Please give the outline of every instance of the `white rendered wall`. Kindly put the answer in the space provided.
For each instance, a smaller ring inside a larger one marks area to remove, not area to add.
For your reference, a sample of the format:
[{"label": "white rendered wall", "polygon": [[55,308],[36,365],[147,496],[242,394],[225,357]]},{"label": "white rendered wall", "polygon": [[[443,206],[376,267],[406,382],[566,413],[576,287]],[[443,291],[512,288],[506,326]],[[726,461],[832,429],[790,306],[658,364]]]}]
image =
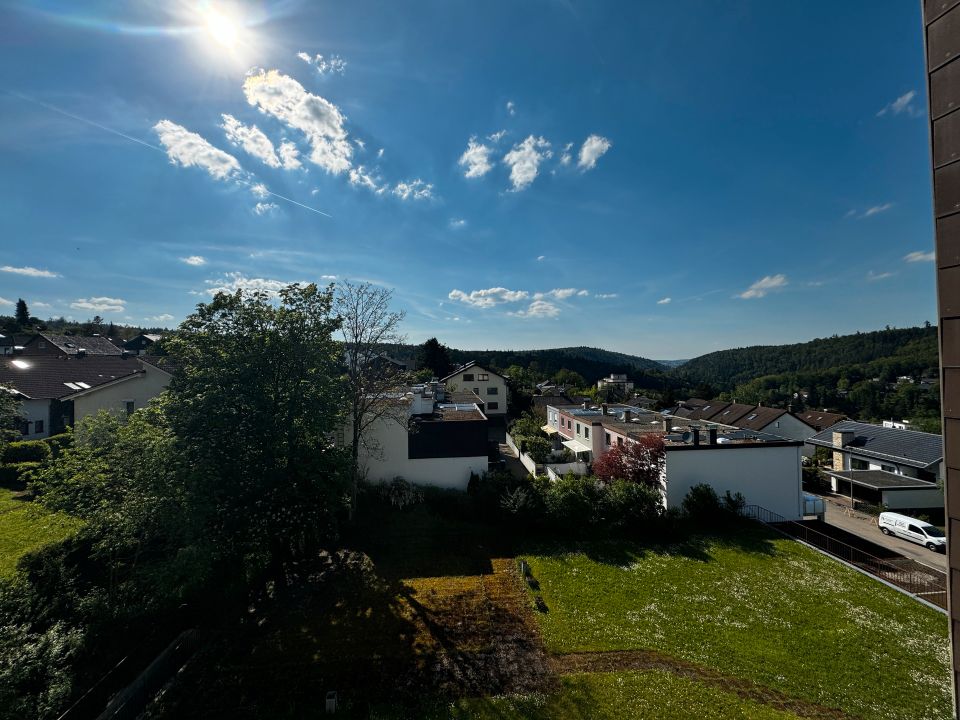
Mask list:
[{"label": "white rendered wall", "polygon": [[726,491],[742,494],[748,504],[756,504],[791,520],[801,519],[801,455],[799,446],[771,447],[727,447],[722,448],[710,447],[694,450],[666,450],[667,507],[679,507],[691,487],[700,483],[708,484],[722,497]]},{"label": "white rendered wall", "polygon": [[[41,439],[50,436],[50,400],[46,399],[30,399],[22,401],[19,409],[19,413],[25,420],[30,422],[30,434],[22,436],[22,440],[28,440]],[[43,422],[43,431],[39,433],[33,432],[35,425],[31,424],[39,420]]]},{"label": "white rendered wall", "polygon": [[[74,422],[78,422],[86,416],[96,414],[100,409],[120,414],[126,414],[126,401],[133,401],[135,410],[144,407],[150,399],[160,394],[169,385],[170,375],[145,363],[139,364],[146,372],[133,378],[95,390],[74,399]],[[138,362],[132,358],[128,361],[132,363]]]},{"label": "white rendered wall", "polygon": [[371,425],[368,431],[370,437],[375,441],[369,449],[361,445],[359,461],[369,482],[390,481],[399,476],[412,483],[453,489],[466,490],[471,473],[482,474],[488,469],[489,460],[486,455],[473,457],[435,458],[409,459],[407,427],[393,419],[382,418]]},{"label": "white rendered wall", "polygon": [[[507,410],[507,389],[505,381],[502,377],[482,368],[475,366],[457,373],[445,381],[445,387],[448,392],[463,391],[473,391],[478,394],[485,404],[484,414],[488,416],[505,415]],[[472,374],[474,378],[472,381],[464,381],[463,374]],[[481,374],[488,374],[488,380],[482,381],[476,379]],[[497,395],[489,395],[487,390],[492,387],[497,389]],[[490,402],[498,402],[498,408],[490,409]]]}]

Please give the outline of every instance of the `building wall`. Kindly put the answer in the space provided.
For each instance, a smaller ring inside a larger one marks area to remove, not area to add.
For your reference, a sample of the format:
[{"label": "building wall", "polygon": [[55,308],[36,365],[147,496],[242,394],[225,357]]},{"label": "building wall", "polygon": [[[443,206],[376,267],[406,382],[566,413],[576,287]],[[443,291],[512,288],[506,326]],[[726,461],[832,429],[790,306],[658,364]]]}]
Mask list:
[{"label": "building wall", "polygon": [[409,435],[405,426],[391,418],[382,418],[371,425],[368,432],[374,440],[373,447],[360,447],[360,463],[369,482],[389,481],[399,476],[412,483],[453,489],[466,490],[471,473],[481,474],[489,468],[487,454],[465,457],[429,458],[409,459]]},{"label": "building wall", "polygon": [[[138,363],[147,372],[127,380],[92,391],[74,398],[74,418],[75,422],[89,415],[95,414],[101,410],[123,414],[126,414],[126,401],[134,401],[134,411],[143,407],[154,397],[160,394],[169,384],[170,378],[168,374],[144,363]],[[137,362],[132,357],[129,362]]]},{"label": "building wall", "polygon": [[805,441],[818,433],[813,428],[788,413],[782,416],[764,428],[763,431],[791,440]]},{"label": "building wall", "polygon": [[[475,366],[463,371],[459,372],[445,381],[446,390],[451,392],[458,391],[475,391],[485,403],[485,414],[489,416],[496,416],[505,415],[507,411],[507,388],[504,378],[481,367]],[[488,380],[478,380],[479,375],[487,375]],[[464,379],[464,375],[472,375],[473,379],[468,381]],[[495,408],[491,408],[491,403],[497,404]],[[491,388],[496,394],[490,394]]]},{"label": "building wall", "polygon": [[913,508],[942,508],[944,503],[943,493],[938,488],[934,487],[929,489],[890,491],[881,491],[882,503],[891,510]]},{"label": "building wall", "polygon": [[726,491],[742,493],[748,504],[759,505],[788,519],[800,519],[802,494],[801,489],[801,446],[742,446],[728,446],[720,447],[702,446],[697,449],[666,449],[666,475],[667,507],[678,507],[692,486],[701,483],[709,484],[722,497]]},{"label": "building wall", "polygon": [[[50,436],[50,400],[46,399],[30,399],[22,401],[20,408],[20,413],[28,424],[29,433],[23,436],[23,440],[41,439]],[[43,431],[35,433],[36,421],[41,421],[43,424]]]},{"label": "building wall", "polygon": [[943,427],[948,549],[948,598],[953,676],[952,684],[955,716],[959,711],[960,687],[960,544],[957,540],[960,536],[960,181],[960,133],[955,132],[960,118],[960,55],[957,47],[960,40],[960,4],[954,0],[926,0],[923,11],[927,80],[928,116],[930,124],[933,203],[935,230],[936,282],[938,301],[941,388]]}]

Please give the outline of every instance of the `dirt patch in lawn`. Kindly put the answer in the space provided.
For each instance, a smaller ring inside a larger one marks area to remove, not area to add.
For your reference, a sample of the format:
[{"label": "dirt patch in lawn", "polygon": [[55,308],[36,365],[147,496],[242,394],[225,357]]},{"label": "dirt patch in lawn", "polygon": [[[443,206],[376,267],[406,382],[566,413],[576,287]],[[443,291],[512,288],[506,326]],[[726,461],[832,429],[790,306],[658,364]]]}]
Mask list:
[{"label": "dirt patch in lawn", "polygon": [[839,710],[796,698],[749,681],[723,674],[712,669],[649,650],[586,652],[550,656],[550,666],[559,675],[594,672],[613,672],[633,670],[662,670],[737,694],[741,698],[748,699],[775,709],[793,713],[799,717],[820,720],[857,720],[857,716]]}]

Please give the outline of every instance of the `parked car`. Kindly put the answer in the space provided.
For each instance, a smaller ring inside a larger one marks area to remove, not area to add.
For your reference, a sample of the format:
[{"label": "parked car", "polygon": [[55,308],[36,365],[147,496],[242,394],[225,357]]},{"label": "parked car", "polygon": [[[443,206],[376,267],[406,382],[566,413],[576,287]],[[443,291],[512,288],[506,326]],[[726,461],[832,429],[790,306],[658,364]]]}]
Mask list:
[{"label": "parked car", "polygon": [[879,515],[878,524],[880,531],[887,535],[893,535],[923,545],[932,551],[946,550],[946,537],[941,529],[929,523],[907,516],[890,512],[884,512]]}]

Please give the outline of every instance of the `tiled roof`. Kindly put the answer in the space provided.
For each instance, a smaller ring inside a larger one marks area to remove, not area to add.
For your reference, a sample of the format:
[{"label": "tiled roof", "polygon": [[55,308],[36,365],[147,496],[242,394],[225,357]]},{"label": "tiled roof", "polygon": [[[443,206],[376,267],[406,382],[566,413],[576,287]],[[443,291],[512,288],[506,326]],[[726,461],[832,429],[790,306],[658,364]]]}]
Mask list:
[{"label": "tiled roof", "polygon": [[[141,373],[141,367],[135,357],[88,356],[84,358],[45,356],[17,356],[0,358],[0,384],[12,387],[30,399],[52,399],[61,398],[123,378]],[[65,384],[70,382],[74,387]]]},{"label": "tiled roof", "polygon": [[465,370],[474,369],[481,370],[490,374],[494,374],[506,380],[506,377],[500,373],[479,364],[475,361],[471,361],[457,369],[443,378],[440,379],[440,382],[444,382],[456,376]]},{"label": "tiled roof", "polygon": [[739,403],[730,403],[724,408],[710,415],[704,419],[714,422],[729,425],[737,425],[739,420],[745,417],[758,408],[756,406]]},{"label": "tiled roof", "polygon": [[740,419],[736,423],[738,427],[746,429],[761,430],[788,413],[788,410],[760,406],[754,408]]},{"label": "tiled roof", "polygon": [[841,421],[847,419],[845,415],[838,413],[832,413],[824,411],[820,412],[814,410],[795,414],[799,419],[811,426],[818,431],[823,430]]},{"label": "tiled roof", "polygon": [[833,448],[833,432],[848,431],[854,433],[854,440],[842,448],[855,454],[919,468],[925,468],[943,459],[943,441],[940,435],[907,430],[902,430],[848,420],[838,423],[810,438],[807,442],[814,445]]},{"label": "tiled roof", "polygon": [[57,335],[41,333],[31,340],[29,344],[37,343],[42,339],[54,345],[63,353],[69,355],[76,355],[79,349],[84,349],[88,355],[113,355],[118,356],[122,354],[122,350],[112,343],[108,338],[100,336],[77,336]]}]

